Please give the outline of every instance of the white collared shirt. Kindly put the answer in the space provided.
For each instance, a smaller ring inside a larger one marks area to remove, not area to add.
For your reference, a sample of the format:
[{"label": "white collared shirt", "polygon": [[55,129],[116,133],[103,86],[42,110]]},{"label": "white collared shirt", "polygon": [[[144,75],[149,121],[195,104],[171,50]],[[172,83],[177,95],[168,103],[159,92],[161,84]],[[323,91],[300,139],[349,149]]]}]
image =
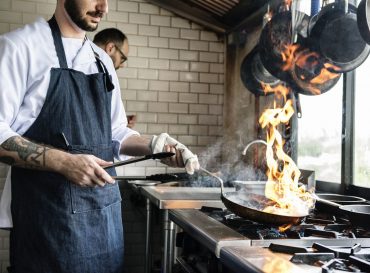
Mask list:
[{"label": "white collared shirt", "polygon": [[[36,22],[27,25],[22,28],[0,36],[0,145],[10,137],[24,134],[37,118],[45,101],[50,79],[50,68],[55,67],[60,67],[49,25],[45,19],[39,18]],[[88,74],[98,73],[96,60],[91,47],[97,52],[106,66],[112,78],[115,88],[112,92],[112,107],[111,111],[112,129],[112,136],[114,144],[115,157],[120,158],[119,149],[122,142],[128,137],[139,133],[127,127],[127,121],[125,111],[121,99],[119,83],[111,58],[100,48],[88,40],[69,38],[62,38],[67,62],[69,68]],[[9,170],[0,202],[0,227],[12,227],[12,222],[10,210],[11,197],[10,174],[11,170]]]}]

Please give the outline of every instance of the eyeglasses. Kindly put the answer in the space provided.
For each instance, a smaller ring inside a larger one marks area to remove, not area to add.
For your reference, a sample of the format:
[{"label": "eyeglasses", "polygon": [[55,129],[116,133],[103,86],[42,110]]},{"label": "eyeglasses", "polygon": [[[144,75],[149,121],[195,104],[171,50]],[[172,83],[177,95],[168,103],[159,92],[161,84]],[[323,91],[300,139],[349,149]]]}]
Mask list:
[{"label": "eyeglasses", "polygon": [[121,56],[121,60],[120,63],[122,64],[127,61],[128,58],[126,56],[119,47],[115,44],[114,45],[115,47],[119,52]]}]

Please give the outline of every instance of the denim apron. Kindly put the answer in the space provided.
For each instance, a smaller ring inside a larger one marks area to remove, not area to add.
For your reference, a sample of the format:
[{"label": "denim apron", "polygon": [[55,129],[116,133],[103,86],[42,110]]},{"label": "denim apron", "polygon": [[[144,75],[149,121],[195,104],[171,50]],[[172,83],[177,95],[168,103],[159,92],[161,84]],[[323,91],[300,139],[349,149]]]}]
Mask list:
[{"label": "denim apron", "polygon": [[[66,180],[64,176],[54,172],[40,171],[13,167],[11,179],[12,199],[11,207],[13,226],[10,237],[10,272],[19,273],[121,273],[123,269],[123,231],[121,213],[121,198],[118,185],[107,184],[103,187],[81,187]],[[71,153],[91,154],[108,161],[113,161],[113,154],[111,130],[111,92],[107,88],[107,73],[103,63],[96,57],[99,73],[89,75],[68,68],[58,25],[53,17],[49,22],[52,31],[54,42],[61,68],[52,68],[50,82],[44,105],[37,119],[23,136],[38,143],[43,143]],[[107,170],[111,175],[115,175],[115,170]]]}]

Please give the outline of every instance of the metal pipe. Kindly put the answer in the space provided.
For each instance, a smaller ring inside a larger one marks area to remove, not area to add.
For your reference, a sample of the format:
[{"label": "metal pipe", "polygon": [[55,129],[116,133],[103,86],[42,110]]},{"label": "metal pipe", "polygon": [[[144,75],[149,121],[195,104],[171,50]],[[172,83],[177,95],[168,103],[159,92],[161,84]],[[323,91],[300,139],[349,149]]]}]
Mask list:
[{"label": "metal pipe", "polygon": [[145,253],[145,263],[144,272],[146,273],[150,273],[151,271],[151,238],[152,216],[151,218],[152,210],[152,206],[150,201],[148,197],[146,200],[146,230]]}]

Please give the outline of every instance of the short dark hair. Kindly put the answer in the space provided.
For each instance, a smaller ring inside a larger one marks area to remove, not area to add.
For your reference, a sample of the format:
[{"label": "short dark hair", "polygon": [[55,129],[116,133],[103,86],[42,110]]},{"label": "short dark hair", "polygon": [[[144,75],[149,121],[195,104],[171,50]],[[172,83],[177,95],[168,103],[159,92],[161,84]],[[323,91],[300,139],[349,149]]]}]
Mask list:
[{"label": "short dark hair", "polygon": [[127,41],[127,36],[121,31],[115,28],[108,28],[103,30],[102,30],[95,35],[93,41],[95,44],[100,45],[105,45],[110,42],[112,42],[116,44],[121,45],[123,44],[126,39]]}]

